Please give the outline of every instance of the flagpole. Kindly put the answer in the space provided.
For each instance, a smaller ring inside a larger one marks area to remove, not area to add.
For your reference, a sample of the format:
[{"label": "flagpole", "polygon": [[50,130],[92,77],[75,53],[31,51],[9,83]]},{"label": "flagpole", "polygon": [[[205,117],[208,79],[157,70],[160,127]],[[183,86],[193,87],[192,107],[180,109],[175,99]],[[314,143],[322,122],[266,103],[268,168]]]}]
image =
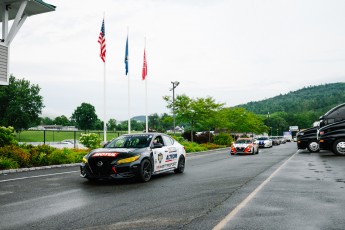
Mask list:
[{"label": "flagpole", "polygon": [[[103,84],[104,90],[104,96],[103,94],[104,102],[104,112],[103,110],[104,114],[103,121],[104,125],[103,123],[104,138],[104,142],[105,144],[107,139],[106,136],[106,59],[104,56],[104,86]],[[103,14],[103,23],[105,19],[105,11]],[[105,36],[105,31],[104,34],[103,36]]]},{"label": "flagpole", "polygon": [[107,140],[106,135],[106,62],[104,62],[104,119],[103,123],[104,123],[103,127],[104,131],[104,142],[105,144]]},{"label": "flagpole", "polygon": [[[131,121],[130,104],[130,78],[129,57],[129,51],[128,54],[128,134],[132,133],[131,132]],[[127,40],[129,36],[129,27],[127,27]],[[128,40],[127,41],[128,43]]]},{"label": "flagpole", "polygon": [[[145,105],[146,121],[146,133],[148,133],[148,96],[147,93],[148,95],[147,91],[148,93],[147,88],[147,76],[145,76]],[[145,46],[144,51],[146,52],[146,38],[145,36],[144,48]],[[146,54],[145,55],[145,60],[146,58]]]}]

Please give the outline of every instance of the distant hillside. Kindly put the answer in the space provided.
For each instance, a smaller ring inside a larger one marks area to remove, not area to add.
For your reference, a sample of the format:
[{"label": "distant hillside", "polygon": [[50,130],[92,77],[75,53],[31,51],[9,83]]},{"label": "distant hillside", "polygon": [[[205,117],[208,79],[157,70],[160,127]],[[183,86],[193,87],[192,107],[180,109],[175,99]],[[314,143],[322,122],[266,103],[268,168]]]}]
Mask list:
[{"label": "distant hillside", "polygon": [[242,105],[238,105],[238,107],[243,107],[252,112],[258,114],[264,114],[277,112],[296,113],[301,113],[309,111],[317,112],[323,114],[333,107],[337,105],[345,102],[345,83],[334,83],[322,85],[305,87],[299,90],[287,93],[287,94],[278,96],[260,101],[255,102],[251,102]]},{"label": "distant hillside", "polygon": [[140,116],[135,116],[131,118],[131,120],[135,120],[141,122],[146,122],[146,116],[142,115]]},{"label": "distant hillside", "polygon": [[[274,114],[284,119],[287,123],[282,122],[282,128],[287,129],[287,125],[297,125],[304,128],[311,127],[314,121],[318,121],[319,117],[335,106],[340,104],[345,103],[345,83],[334,83],[330,84],[327,84],[316,86],[305,87],[299,90],[260,101],[254,102],[249,102],[249,103],[236,106],[237,107],[242,107],[256,114],[260,114],[267,115],[268,111],[272,115]],[[269,124],[265,124],[271,126],[280,126],[278,120],[275,125]],[[271,115],[271,123],[273,117]]]}]

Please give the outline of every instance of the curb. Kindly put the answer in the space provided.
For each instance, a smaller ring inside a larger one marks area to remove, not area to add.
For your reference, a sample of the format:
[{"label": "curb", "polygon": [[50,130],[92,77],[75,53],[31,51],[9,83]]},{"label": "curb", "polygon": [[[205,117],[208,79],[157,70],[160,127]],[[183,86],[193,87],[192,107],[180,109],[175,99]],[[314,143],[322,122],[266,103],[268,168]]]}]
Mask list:
[{"label": "curb", "polygon": [[0,170],[0,175],[5,174],[15,173],[19,172],[23,172],[39,170],[45,169],[60,168],[65,167],[78,166],[81,164],[79,163],[74,163],[72,164],[66,164],[56,165],[44,166],[36,167],[24,168],[12,169],[4,170]]}]

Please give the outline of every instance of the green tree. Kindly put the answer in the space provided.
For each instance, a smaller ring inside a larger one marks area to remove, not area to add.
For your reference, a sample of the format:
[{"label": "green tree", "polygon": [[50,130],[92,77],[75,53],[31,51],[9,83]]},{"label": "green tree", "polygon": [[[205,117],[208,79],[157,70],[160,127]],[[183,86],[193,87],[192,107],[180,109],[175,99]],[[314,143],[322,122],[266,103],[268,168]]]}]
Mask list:
[{"label": "green tree", "polygon": [[43,125],[53,125],[54,124],[54,120],[52,120],[52,119],[48,117],[43,117],[45,118],[39,118],[41,119],[40,124]]},{"label": "green tree", "polygon": [[69,120],[66,116],[62,115],[57,117],[56,117],[53,122],[53,123],[57,125],[68,126],[70,125],[70,121]]},{"label": "green tree", "polygon": [[108,129],[112,131],[115,131],[116,130],[116,126],[117,122],[116,119],[110,119],[107,124]]},{"label": "green tree", "polygon": [[174,105],[170,96],[165,96],[163,99],[168,103],[167,107],[171,109],[175,109],[176,119],[182,123],[186,123],[190,126],[191,132],[191,140],[193,143],[193,131],[199,126],[205,125],[210,126],[211,123],[213,123],[214,119],[212,119],[217,111],[224,105],[222,104],[216,103],[212,97],[200,98],[193,99],[185,95],[178,95],[175,100]]},{"label": "green tree", "polygon": [[29,81],[22,79],[18,80],[11,74],[9,81],[9,86],[0,86],[0,124],[4,126],[12,126],[16,130],[26,129],[33,125],[39,124],[40,120],[39,116],[44,106],[43,103],[43,97],[39,95],[40,89],[39,85],[31,85]]},{"label": "green tree", "polygon": [[82,103],[74,112],[72,115],[71,120],[76,124],[79,129],[86,130],[91,130],[95,128],[97,124],[98,119],[99,120],[96,114],[94,106],[93,106],[90,104],[86,103]]}]

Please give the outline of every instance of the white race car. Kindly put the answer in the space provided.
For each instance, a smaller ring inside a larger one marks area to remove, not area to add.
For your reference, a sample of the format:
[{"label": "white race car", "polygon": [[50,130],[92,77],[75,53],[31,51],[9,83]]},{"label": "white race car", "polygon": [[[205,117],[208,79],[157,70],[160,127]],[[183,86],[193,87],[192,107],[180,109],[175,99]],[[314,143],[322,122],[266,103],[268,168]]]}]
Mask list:
[{"label": "white race car", "polygon": [[261,137],[257,138],[255,142],[260,146],[258,147],[262,147],[269,148],[273,146],[272,141],[269,137],[265,136],[263,137]]}]

